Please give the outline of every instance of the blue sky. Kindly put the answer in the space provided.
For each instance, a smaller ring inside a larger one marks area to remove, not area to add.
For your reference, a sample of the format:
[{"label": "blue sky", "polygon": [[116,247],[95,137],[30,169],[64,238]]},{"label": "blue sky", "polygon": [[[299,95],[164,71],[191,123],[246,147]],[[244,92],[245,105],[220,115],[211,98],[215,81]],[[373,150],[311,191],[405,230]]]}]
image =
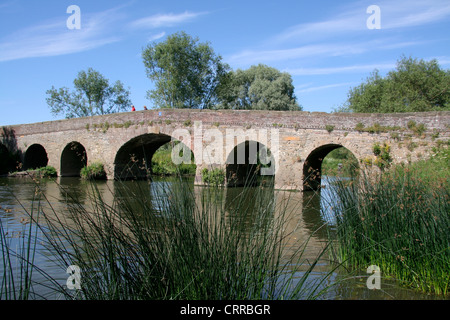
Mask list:
[{"label": "blue sky", "polygon": [[[428,60],[437,59],[442,68],[450,69],[450,0],[438,0],[302,1],[244,1],[205,1],[139,1],[95,1],[73,0],[45,1],[1,0],[0,5],[0,125],[8,125],[62,119],[53,117],[46,103],[46,91],[53,86],[73,88],[73,82],[79,71],[92,67],[113,82],[120,80],[130,89],[132,102],[139,111],[145,106],[152,108],[152,103],[146,97],[146,92],[154,86],[146,76],[141,56],[142,49],[151,41],[164,41],[167,36],[178,31],[184,31],[202,42],[209,42],[217,54],[234,69],[244,69],[260,63],[291,73],[297,98],[305,111],[330,112],[344,103],[349,89],[361,83],[376,67],[383,75],[392,70],[402,55]],[[72,14],[66,12],[69,5],[77,5],[81,11],[81,29],[70,30],[66,23]],[[367,23],[373,13],[366,10],[371,4],[380,8],[380,29],[369,29]]]}]

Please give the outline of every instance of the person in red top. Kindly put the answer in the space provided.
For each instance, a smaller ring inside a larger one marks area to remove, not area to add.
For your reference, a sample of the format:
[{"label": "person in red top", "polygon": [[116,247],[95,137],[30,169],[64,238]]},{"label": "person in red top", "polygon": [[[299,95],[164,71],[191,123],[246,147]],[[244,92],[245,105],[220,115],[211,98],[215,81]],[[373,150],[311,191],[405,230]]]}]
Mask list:
[{"label": "person in red top", "polygon": [[135,109],[134,105],[130,106],[132,107],[132,111],[135,111]]}]

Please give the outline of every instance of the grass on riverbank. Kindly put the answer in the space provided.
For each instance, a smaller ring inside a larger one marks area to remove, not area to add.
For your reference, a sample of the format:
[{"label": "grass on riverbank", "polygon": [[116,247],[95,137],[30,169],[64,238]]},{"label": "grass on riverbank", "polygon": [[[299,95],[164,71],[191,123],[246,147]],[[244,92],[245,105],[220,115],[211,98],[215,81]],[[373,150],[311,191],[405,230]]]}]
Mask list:
[{"label": "grass on riverbank", "polygon": [[337,244],[336,255],[350,266],[365,268],[371,265],[379,266],[383,274],[392,276],[409,286],[425,292],[440,294],[449,294],[450,268],[450,180],[449,149],[442,149],[431,158],[408,165],[399,165],[393,167],[375,180],[363,177],[353,183],[339,182],[335,185],[338,199],[333,205],[337,222],[336,230]]}]

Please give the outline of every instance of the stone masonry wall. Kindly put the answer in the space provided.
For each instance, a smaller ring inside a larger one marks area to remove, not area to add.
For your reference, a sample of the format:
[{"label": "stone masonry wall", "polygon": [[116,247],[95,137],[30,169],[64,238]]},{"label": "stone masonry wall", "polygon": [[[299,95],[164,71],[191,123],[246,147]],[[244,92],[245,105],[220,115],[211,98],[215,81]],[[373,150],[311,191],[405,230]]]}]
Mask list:
[{"label": "stone masonry wall", "polygon": [[[114,178],[114,163],[117,152],[125,143],[136,137],[151,134],[163,134],[171,136],[176,129],[182,129],[192,135],[189,147],[195,152],[199,146],[194,145],[195,135],[201,139],[207,130],[220,132],[224,140],[224,153],[225,157],[234,146],[227,146],[225,140],[230,129],[246,133],[265,129],[269,134],[268,141],[258,141],[267,144],[269,149],[278,142],[275,182],[277,188],[302,190],[303,167],[308,156],[317,148],[324,146],[342,146],[348,149],[361,161],[374,157],[372,149],[374,143],[388,143],[391,147],[391,152],[395,163],[417,160],[429,153],[439,142],[450,140],[450,112],[405,113],[397,114],[372,114],[301,112],[210,110],[198,110],[162,109],[130,112],[107,115],[10,126],[8,130],[13,133],[17,147],[24,154],[32,144],[41,144],[48,154],[49,164],[59,171],[62,151],[71,141],[77,141],[85,147],[89,164],[94,161],[103,161],[109,178]],[[203,163],[197,165],[197,176],[203,167],[216,166],[225,167],[225,162],[211,164],[205,155]],[[418,134],[407,127],[411,121],[424,125],[425,132]],[[376,132],[366,129],[377,125],[382,128]],[[196,131],[198,122],[203,127],[201,132]],[[358,123],[365,130],[357,130]],[[277,141],[271,141],[276,137]]]}]

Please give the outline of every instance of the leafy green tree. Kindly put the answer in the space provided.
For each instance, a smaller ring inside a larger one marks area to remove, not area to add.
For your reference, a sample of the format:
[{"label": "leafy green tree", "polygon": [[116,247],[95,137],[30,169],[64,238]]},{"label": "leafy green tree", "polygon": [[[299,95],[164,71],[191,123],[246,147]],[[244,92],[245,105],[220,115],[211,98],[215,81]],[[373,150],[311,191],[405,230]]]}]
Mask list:
[{"label": "leafy green tree", "polygon": [[227,77],[229,70],[229,66],[221,61],[221,57],[215,54],[211,46],[207,43],[199,43],[198,38],[193,38],[184,32],[181,32],[168,36],[164,42],[150,44],[143,50],[142,55],[148,78],[154,81],[155,89],[147,91],[147,98],[153,101],[157,107],[166,108],[210,108],[217,103],[217,96],[218,88],[223,79]]},{"label": "leafy green tree", "polygon": [[348,95],[347,105],[343,107],[340,111],[347,109],[354,112],[373,113],[402,112],[418,112],[431,111],[450,110],[450,70],[442,70],[436,60],[426,61],[403,57],[397,63],[396,70],[389,72],[385,78],[381,77],[376,69],[366,80],[367,81],[351,89]]},{"label": "leafy green tree", "polygon": [[260,64],[256,66],[252,66],[246,70],[238,70],[231,73],[230,77],[221,92],[221,103],[220,108],[231,109],[271,110],[302,110],[301,106],[297,103],[294,93],[294,88],[290,74],[286,73],[265,65]]},{"label": "leafy green tree", "polygon": [[51,110],[51,113],[56,116],[60,114],[64,114],[66,118],[73,118],[107,114],[129,110],[132,101],[129,98],[130,92],[126,90],[120,81],[116,81],[113,86],[109,86],[109,81],[98,72],[90,68],[86,71],[80,71],[74,82],[75,91],[71,92],[68,88],[64,87],[56,90],[53,85],[51,89],[46,91],[48,96],[46,100]]}]

